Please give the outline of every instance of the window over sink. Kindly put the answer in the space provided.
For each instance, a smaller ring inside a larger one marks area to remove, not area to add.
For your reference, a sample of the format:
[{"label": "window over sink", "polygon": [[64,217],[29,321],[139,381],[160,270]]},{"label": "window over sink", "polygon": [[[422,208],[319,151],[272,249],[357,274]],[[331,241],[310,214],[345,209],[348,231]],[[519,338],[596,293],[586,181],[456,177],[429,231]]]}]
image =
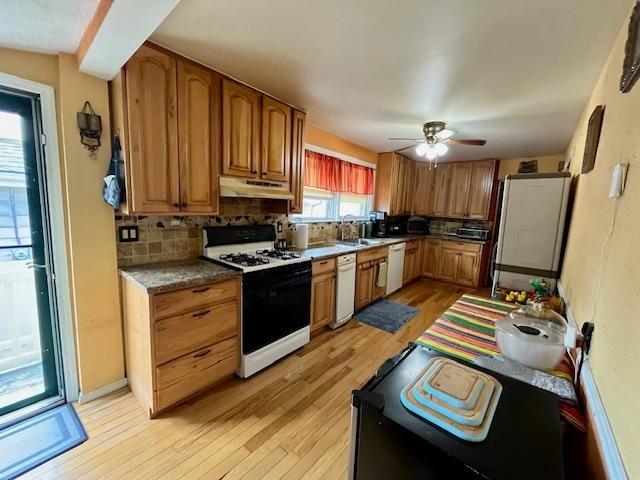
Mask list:
[{"label": "window over sink", "polygon": [[354,194],[343,192],[333,192],[313,187],[309,187],[305,186],[303,193],[303,213],[291,216],[296,221],[335,221],[348,214],[354,215],[358,219],[368,219],[368,215],[372,205],[373,195]]},{"label": "window over sink", "polygon": [[349,161],[307,149],[305,153],[305,173],[303,195],[303,212],[292,216],[295,221],[335,221],[346,215],[352,215],[357,219],[368,219],[368,215],[372,205],[374,189],[374,178],[375,170],[368,166]]}]

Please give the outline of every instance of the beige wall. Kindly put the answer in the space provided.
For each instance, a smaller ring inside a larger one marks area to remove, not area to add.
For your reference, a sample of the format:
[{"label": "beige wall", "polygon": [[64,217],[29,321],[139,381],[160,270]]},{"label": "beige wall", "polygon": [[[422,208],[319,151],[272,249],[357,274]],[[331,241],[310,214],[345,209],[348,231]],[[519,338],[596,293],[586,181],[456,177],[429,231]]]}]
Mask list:
[{"label": "beige wall", "polygon": [[558,162],[565,160],[565,154],[559,155],[552,155],[531,157],[513,158],[501,160],[500,161],[498,177],[501,180],[505,178],[507,174],[517,174],[520,162],[524,161],[537,160],[538,164],[538,172],[541,173],[557,172]]},{"label": "beige wall", "polygon": [[344,139],[333,134],[320,129],[311,125],[307,125],[306,130],[306,141],[307,143],[348,155],[373,164],[377,164],[377,153],[373,151]]},{"label": "beige wall", "polygon": [[[110,155],[108,94],[106,82],[78,72],[74,57],[70,55],[51,56],[0,48],[0,71],[52,86],[56,96],[61,164],[69,256],[68,260],[71,289],[71,300],[76,337],[80,388],[84,392],[89,392],[124,378],[124,368],[115,245],[113,211],[101,199],[101,179],[106,172]],[[80,143],[76,122],[76,112],[80,111],[85,100],[89,100],[98,114],[102,116],[103,129],[103,146],[99,151],[97,159],[91,159]]]},{"label": "beige wall", "polygon": [[[571,172],[577,176],[581,169],[588,118],[596,105],[605,105],[604,123],[593,171],[579,176],[562,277],[562,283],[578,322],[594,321],[596,325],[590,363],[604,405],[626,468],[631,478],[640,478],[640,415],[638,409],[640,390],[640,375],[637,370],[640,359],[640,218],[638,213],[640,209],[640,83],[630,93],[621,94],[618,88],[627,33],[626,22],[615,43],[567,152],[572,157]],[[625,193],[618,201],[607,198],[613,165],[625,161],[630,164]]]},{"label": "beige wall", "polygon": [[[106,173],[110,157],[109,98],[107,82],[92,76],[78,72],[75,55],[64,54],[59,56],[59,90],[61,123],[60,127],[64,141],[64,163],[63,176],[66,186],[71,282],[75,315],[81,392],[90,392],[124,378],[123,340],[122,336],[113,211],[102,199],[102,178]],[[80,142],[76,118],[76,114],[87,100],[102,118],[102,146],[97,153],[97,158],[93,158]]]}]

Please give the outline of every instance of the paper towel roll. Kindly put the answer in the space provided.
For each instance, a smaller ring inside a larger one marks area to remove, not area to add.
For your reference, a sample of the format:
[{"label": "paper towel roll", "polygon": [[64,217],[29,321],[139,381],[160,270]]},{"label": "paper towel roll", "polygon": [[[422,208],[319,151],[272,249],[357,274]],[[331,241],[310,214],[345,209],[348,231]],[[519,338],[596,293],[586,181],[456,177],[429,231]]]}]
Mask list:
[{"label": "paper towel roll", "polygon": [[296,248],[300,249],[304,249],[308,248],[308,231],[309,225],[307,224],[301,223],[296,225],[296,229],[295,242]]}]

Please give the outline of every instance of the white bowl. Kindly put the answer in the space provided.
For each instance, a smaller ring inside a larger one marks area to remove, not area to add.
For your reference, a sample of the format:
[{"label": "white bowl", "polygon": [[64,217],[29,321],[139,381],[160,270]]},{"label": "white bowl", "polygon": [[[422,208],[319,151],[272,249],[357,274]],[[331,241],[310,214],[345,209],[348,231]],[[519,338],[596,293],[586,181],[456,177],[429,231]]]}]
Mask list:
[{"label": "white bowl", "polygon": [[529,317],[511,318],[507,317],[496,322],[496,338],[498,346],[503,355],[528,367],[540,370],[548,370],[553,368],[562,358],[565,352],[564,337],[565,333],[558,324],[547,320]]}]

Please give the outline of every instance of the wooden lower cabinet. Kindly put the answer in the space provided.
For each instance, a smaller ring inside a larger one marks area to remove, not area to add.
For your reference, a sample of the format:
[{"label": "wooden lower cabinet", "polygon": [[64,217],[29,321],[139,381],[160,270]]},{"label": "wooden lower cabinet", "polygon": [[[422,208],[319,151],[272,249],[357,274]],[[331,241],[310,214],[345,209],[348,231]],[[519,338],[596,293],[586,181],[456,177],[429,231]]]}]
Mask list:
[{"label": "wooden lower cabinet", "polygon": [[364,307],[372,302],[372,293],[375,274],[375,265],[370,262],[368,262],[357,266],[356,278],[355,309],[357,310]]},{"label": "wooden lower cabinet", "polygon": [[386,286],[380,288],[377,284],[377,279],[379,274],[380,264],[387,261],[388,255],[388,247],[378,247],[357,253],[355,308],[357,311],[376,300],[383,297],[386,293]]},{"label": "wooden lower cabinet", "polygon": [[313,332],[326,326],[333,321],[335,314],[335,292],[336,270],[336,259],[332,259],[316,261],[312,263],[312,269],[313,275],[312,279],[311,306],[311,331]]},{"label": "wooden lower cabinet", "polygon": [[440,254],[440,240],[432,239],[424,239],[422,247],[422,276],[430,278],[436,278],[438,274]]},{"label": "wooden lower cabinet", "polygon": [[421,250],[420,246],[421,242],[417,240],[406,242],[406,245],[403,270],[403,285],[415,279],[421,275],[422,271]]},{"label": "wooden lower cabinet", "polygon": [[422,248],[423,252],[422,259],[422,276],[454,284],[476,288],[480,282],[480,274],[482,259],[483,246],[479,244],[433,239],[424,239]]},{"label": "wooden lower cabinet", "polygon": [[128,381],[134,395],[149,417],[153,417],[193,395],[231,376],[239,368],[240,277],[211,284],[164,293],[150,294],[125,277],[121,276],[122,307],[124,320],[126,365]]},{"label": "wooden lower cabinet", "polygon": [[456,248],[449,245],[449,242],[442,242],[441,248],[438,273],[437,278],[439,280],[451,283],[456,283],[456,277],[457,273],[459,252]]}]

